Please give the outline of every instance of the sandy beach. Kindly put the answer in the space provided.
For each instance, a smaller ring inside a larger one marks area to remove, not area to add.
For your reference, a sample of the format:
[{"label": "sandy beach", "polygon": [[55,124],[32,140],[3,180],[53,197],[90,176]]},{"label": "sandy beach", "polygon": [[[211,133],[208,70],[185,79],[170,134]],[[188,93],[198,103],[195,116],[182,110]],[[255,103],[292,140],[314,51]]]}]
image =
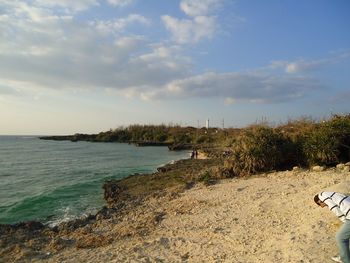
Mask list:
[{"label": "sandy beach", "polygon": [[[313,195],[321,191],[331,189],[344,192],[348,191],[350,175],[348,171],[330,170],[315,172],[305,170],[277,172],[249,177],[221,180],[217,185],[207,186],[200,184],[179,194],[170,191],[164,195],[150,197],[141,205],[119,217],[98,221],[92,226],[88,226],[79,230],[80,240],[76,245],[55,252],[54,248],[59,244],[58,239],[47,246],[46,258],[32,257],[30,262],[232,262],[239,263],[272,262],[295,263],[332,262],[330,258],[338,253],[334,239],[335,233],[341,222],[326,208],[322,209],[314,204]],[[61,242],[68,242],[77,232],[60,237]]]}]

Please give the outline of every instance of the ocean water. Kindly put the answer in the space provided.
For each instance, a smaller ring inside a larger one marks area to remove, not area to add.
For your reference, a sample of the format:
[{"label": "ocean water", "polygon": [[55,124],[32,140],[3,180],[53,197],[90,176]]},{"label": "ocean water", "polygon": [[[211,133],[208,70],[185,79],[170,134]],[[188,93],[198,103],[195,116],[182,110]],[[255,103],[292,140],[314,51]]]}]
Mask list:
[{"label": "ocean water", "polygon": [[137,147],[128,144],[114,143],[101,143],[40,140],[36,137],[27,136],[0,136],[0,223],[15,223],[30,220],[37,220],[52,225],[91,213],[95,212],[104,205],[102,185],[104,181],[112,178],[119,179],[135,173],[149,173],[155,171],[157,167],[173,161],[189,157],[188,153],[168,151],[167,147]]}]

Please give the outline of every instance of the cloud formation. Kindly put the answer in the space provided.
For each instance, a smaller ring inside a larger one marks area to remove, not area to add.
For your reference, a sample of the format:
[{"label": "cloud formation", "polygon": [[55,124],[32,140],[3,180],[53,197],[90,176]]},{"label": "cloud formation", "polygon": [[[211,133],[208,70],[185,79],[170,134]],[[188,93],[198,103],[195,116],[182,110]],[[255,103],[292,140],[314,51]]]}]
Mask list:
[{"label": "cloud formation", "polygon": [[310,60],[305,59],[301,59],[294,61],[289,62],[287,61],[274,61],[271,66],[274,68],[284,68],[285,72],[290,74],[297,73],[303,73],[307,72],[314,71],[331,66],[331,65],[339,63],[346,60],[350,58],[350,52],[343,52],[339,54],[336,54],[327,58],[318,59]]},{"label": "cloud formation", "polygon": [[123,32],[129,25],[138,23],[142,25],[149,26],[151,22],[150,21],[150,20],[141,15],[137,14],[131,14],[127,16],[128,17],[109,20],[96,20],[89,23],[89,24],[97,29],[100,33],[105,34],[111,34]]},{"label": "cloud formation", "polygon": [[180,2],[180,6],[181,10],[189,16],[193,16],[193,17],[206,15],[211,14],[217,10],[222,4],[223,0],[183,0]]},{"label": "cloud formation", "polygon": [[114,6],[124,7],[125,6],[129,5],[135,1],[133,0],[107,0],[108,3]]},{"label": "cloud formation", "polygon": [[166,27],[172,34],[172,39],[179,44],[196,43],[203,39],[208,38],[212,38],[215,32],[216,28],[216,21],[214,17],[204,16],[197,16],[192,19],[179,19],[166,15],[161,17]]},{"label": "cloud formation", "polygon": [[265,103],[278,103],[297,99],[302,97],[313,91],[323,88],[324,86],[316,80],[311,78],[305,77],[278,76],[271,74],[254,72],[242,73],[238,72],[224,73],[219,73],[210,72],[203,74],[173,81],[158,89],[142,93],[141,98],[149,100],[180,99],[195,98],[208,98],[215,97],[224,99],[226,104],[230,104],[238,102]]},{"label": "cloud formation", "polygon": [[167,30],[171,33],[173,41],[177,42],[179,44],[190,44],[197,43],[204,39],[210,39],[213,37],[219,26],[215,15],[217,11],[222,4],[223,0],[182,0],[180,3],[180,9],[190,18],[186,19],[180,19],[167,15],[162,15],[162,20]]},{"label": "cloud formation", "polygon": [[[165,15],[161,17],[166,27],[172,34],[174,42],[166,41],[155,43],[151,41],[144,35],[135,34],[128,30],[131,25],[141,29],[150,30],[152,26],[151,20],[140,14],[131,14],[113,19],[85,21],[77,20],[76,13],[102,3],[94,0],[62,1],[58,4],[54,1],[35,0],[28,4],[18,1],[4,1],[0,2],[0,8],[7,11],[0,16],[0,85],[0,93],[16,95],[22,92],[26,87],[31,90],[56,89],[112,89],[127,97],[134,97],[146,100],[164,100],[217,97],[222,99],[227,105],[239,102],[262,103],[276,103],[298,99],[324,87],[319,81],[306,75],[292,74],[306,71],[350,57],[348,53],[325,59],[311,61],[299,60],[294,62],[282,61],[273,62],[271,66],[263,70],[253,69],[247,72],[204,72],[193,75],[193,61],[185,53],[186,48],[182,44],[194,44],[204,39],[214,37],[217,27],[217,21],[213,13],[220,8],[221,1],[208,0],[204,1],[186,0],[181,1],[180,6],[189,19],[180,19]],[[121,5],[130,1],[108,1]],[[283,72],[275,73],[273,67],[278,68]]]},{"label": "cloud formation", "polygon": [[[36,87],[59,88],[106,88],[123,89],[138,86],[163,85],[171,79],[185,76],[187,71],[187,63],[182,56],[177,55],[178,49],[170,47],[152,45],[141,35],[128,34],[125,30],[130,24],[140,27],[148,27],[151,21],[139,14],[132,14],[125,17],[111,20],[104,20],[83,22],[75,20],[74,16],[68,16],[64,14],[57,14],[53,9],[44,8],[40,5],[29,5],[18,2],[1,2],[0,7],[7,10],[6,15],[0,15],[0,78],[7,81],[16,80],[33,83]],[[14,86],[21,84],[12,82]],[[93,4],[93,0],[88,3]]]},{"label": "cloud formation", "polygon": [[[67,0],[62,0],[58,1],[54,0],[34,0],[31,4],[29,0],[29,5],[34,6],[50,8],[60,8],[65,9],[66,12],[76,12],[85,10],[91,7],[92,6],[98,6],[100,1],[96,0],[73,0],[75,1]],[[13,1],[14,3],[19,2],[17,1]]]}]

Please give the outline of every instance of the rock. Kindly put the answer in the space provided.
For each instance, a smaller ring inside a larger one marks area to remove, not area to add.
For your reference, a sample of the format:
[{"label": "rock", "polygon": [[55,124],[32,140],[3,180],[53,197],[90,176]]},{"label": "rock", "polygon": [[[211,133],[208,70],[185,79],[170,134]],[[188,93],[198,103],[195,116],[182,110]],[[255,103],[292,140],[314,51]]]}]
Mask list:
[{"label": "rock", "polygon": [[325,167],[321,166],[313,166],[312,169],[313,172],[320,172],[325,170]]},{"label": "rock", "polygon": [[168,146],[168,149],[172,151],[188,150],[189,150],[193,149],[193,145],[191,144],[173,144],[175,145]]},{"label": "rock", "polygon": [[154,217],[154,222],[155,224],[159,224],[163,219],[164,221],[164,219],[166,215],[166,213],[162,212],[158,212],[160,213],[156,213]]},{"label": "rock", "polygon": [[295,171],[299,171],[300,169],[300,167],[296,166],[294,166],[292,170]]},{"label": "rock", "polygon": [[190,256],[189,252],[186,253],[182,255],[181,256],[181,260],[187,262]]},{"label": "rock", "polygon": [[109,180],[111,181],[106,181],[103,186],[104,192],[104,198],[107,203],[108,207],[114,207],[122,200],[127,196],[126,189],[119,184],[118,185],[118,181],[114,180]]},{"label": "rock", "polygon": [[172,145],[171,143],[161,142],[157,142],[141,141],[135,141],[137,142],[133,142],[136,146],[140,147],[151,146],[168,146],[168,147]]},{"label": "rock", "polygon": [[195,186],[195,182],[191,181],[192,182],[188,182],[186,183],[184,188],[186,189],[184,190],[188,190],[194,187]]},{"label": "rock", "polygon": [[336,169],[339,171],[345,172],[349,172],[350,168],[350,166],[345,165],[347,164],[339,163],[341,164],[337,164]]},{"label": "rock", "polygon": [[171,168],[170,169],[169,165],[165,165],[165,166],[158,167],[157,170],[159,172],[164,173],[170,170]]},{"label": "rock", "polygon": [[343,170],[345,168],[345,164],[341,163],[339,164],[337,164],[336,167],[338,170]]},{"label": "rock", "polygon": [[345,167],[346,166],[350,167],[350,162],[346,162],[348,163],[345,163]]},{"label": "rock", "polygon": [[108,219],[111,218],[111,217],[113,213],[112,209],[110,209],[105,206],[102,209],[97,212],[96,216],[96,220]]},{"label": "rock", "polygon": [[61,231],[73,231],[77,229],[85,226],[95,221],[96,220],[96,216],[94,215],[89,215],[88,217],[84,217],[75,219],[67,222],[64,222],[59,225],[58,226],[58,230]]},{"label": "rock", "polygon": [[84,234],[82,235],[78,235],[75,243],[75,247],[79,249],[84,248],[91,249],[108,245],[113,241],[113,238],[109,236],[100,235],[92,234]]},{"label": "rock", "polygon": [[170,240],[168,238],[162,237],[160,238],[159,238],[158,242],[163,246],[166,248],[170,248]]},{"label": "rock", "polygon": [[52,250],[57,251],[62,250],[62,249],[73,245],[74,244],[74,240],[66,239],[59,237],[54,237],[49,244],[49,248]]},{"label": "rock", "polygon": [[32,232],[42,230],[46,227],[41,223],[36,221],[28,221],[26,222],[22,222],[10,225],[4,225],[0,224],[0,234],[10,233],[14,232],[18,230],[22,230]]}]

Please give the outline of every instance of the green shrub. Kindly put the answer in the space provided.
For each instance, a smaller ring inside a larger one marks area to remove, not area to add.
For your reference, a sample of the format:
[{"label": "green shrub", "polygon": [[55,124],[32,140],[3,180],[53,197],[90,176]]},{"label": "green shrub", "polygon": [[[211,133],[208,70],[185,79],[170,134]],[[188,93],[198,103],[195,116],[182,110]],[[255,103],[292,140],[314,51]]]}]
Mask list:
[{"label": "green shrub", "polygon": [[203,135],[199,136],[198,138],[196,138],[195,142],[198,144],[209,143],[211,140],[209,136],[205,135]]},{"label": "green shrub", "polygon": [[215,180],[212,176],[210,172],[209,171],[205,171],[198,179],[199,182],[203,182],[203,184],[208,186],[209,185],[213,184]]},{"label": "green shrub", "polygon": [[316,125],[314,129],[307,134],[305,136],[303,144],[303,152],[306,158],[309,165],[319,164],[320,165],[329,165],[337,163],[342,162],[348,161],[350,156],[350,115],[343,116],[335,115],[329,121],[325,121],[321,123]]},{"label": "green shrub", "polygon": [[264,126],[260,126],[258,127],[254,127],[248,130],[244,131],[242,135],[238,137],[232,149],[232,155],[225,163],[226,168],[230,169],[233,175],[245,175],[272,170],[280,167],[285,163],[283,156],[286,145],[290,146],[287,139],[283,135],[282,133],[278,132],[271,128]]}]

